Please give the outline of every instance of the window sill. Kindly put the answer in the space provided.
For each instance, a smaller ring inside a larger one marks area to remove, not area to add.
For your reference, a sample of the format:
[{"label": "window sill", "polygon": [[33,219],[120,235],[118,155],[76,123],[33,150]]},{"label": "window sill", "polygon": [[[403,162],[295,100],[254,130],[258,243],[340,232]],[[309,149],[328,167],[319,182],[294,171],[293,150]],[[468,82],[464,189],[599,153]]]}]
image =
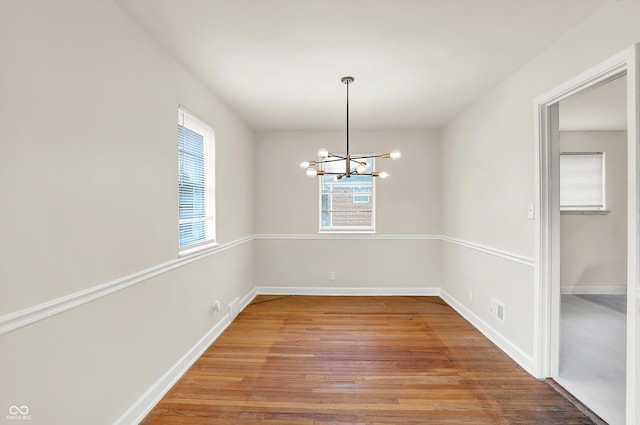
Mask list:
[{"label": "window sill", "polygon": [[608,210],[562,210],[560,211],[561,215],[607,215],[612,211]]},{"label": "window sill", "polygon": [[375,230],[373,229],[361,230],[356,230],[350,229],[352,230],[321,230],[317,233],[320,235],[326,234],[331,235],[351,235],[372,234],[376,234]]},{"label": "window sill", "polygon": [[204,253],[204,252],[212,250],[218,247],[219,245],[216,241],[209,241],[199,245],[187,247],[179,251],[178,258],[183,258],[193,256]]}]

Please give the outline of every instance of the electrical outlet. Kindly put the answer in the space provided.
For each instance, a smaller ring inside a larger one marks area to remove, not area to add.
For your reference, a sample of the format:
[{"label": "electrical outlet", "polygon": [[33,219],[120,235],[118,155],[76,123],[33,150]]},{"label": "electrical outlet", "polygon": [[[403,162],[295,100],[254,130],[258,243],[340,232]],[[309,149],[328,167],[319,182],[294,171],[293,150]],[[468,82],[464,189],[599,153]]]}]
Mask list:
[{"label": "electrical outlet", "polygon": [[468,299],[470,302],[473,301],[473,291],[471,290],[469,290],[468,295]]},{"label": "electrical outlet", "polygon": [[336,275],[335,271],[329,271],[329,280],[331,281],[335,281],[336,279]]},{"label": "electrical outlet", "polygon": [[219,312],[221,308],[221,304],[219,300],[215,300],[212,306],[212,313],[214,313]]},{"label": "electrical outlet", "polygon": [[501,321],[505,321],[505,304],[500,301],[494,298],[491,298],[489,307],[490,311],[491,312],[493,317]]}]

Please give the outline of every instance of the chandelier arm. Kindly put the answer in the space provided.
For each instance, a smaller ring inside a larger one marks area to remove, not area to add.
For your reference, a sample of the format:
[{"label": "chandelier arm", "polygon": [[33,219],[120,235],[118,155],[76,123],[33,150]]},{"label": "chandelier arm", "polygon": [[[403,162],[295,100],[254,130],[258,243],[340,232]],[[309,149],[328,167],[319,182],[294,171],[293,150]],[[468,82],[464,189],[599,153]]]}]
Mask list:
[{"label": "chandelier arm", "polygon": [[[359,156],[351,156],[350,147],[349,98],[350,90],[349,86],[355,79],[350,76],[344,76],[341,80],[346,86],[346,154],[343,156],[330,153],[324,148],[318,151],[318,161],[305,161],[300,164],[302,168],[307,167],[307,175],[312,176],[317,176],[326,175],[337,176],[338,180],[344,177],[348,178],[352,176],[368,176],[384,178],[389,178],[388,172],[377,172],[372,170],[369,172],[364,172],[370,165],[364,163],[364,160],[376,158],[390,159],[395,160],[401,157],[400,151],[393,149],[390,153],[380,154],[374,154]],[[317,165],[335,162],[345,161],[345,172],[326,172],[313,167]],[[356,167],[351,167],[351,163],[359,163]],[[364,171],[358,173],[358,168]]]},{"label": "chandelier arm", "polygon": [[352,160],[362,159],[377,158],[382,158],[389,159],[389,154],[374,154],[372,155],[364,156],[352,157]]},{"label": "chandelier arm", "polygon": [[347,159],[345,158],[340,157],[336,159],[328,159],[317,161],[315,162],[318,164],[320,164],[332,162],[344,161]]},{"label": "chandelier arm", "polygon": [[[355,172],[351,172],[350,175],[364,176],[368,176],[379,177],[379,175],[376,175],[376,172],[359,173]],[[326,172],[322,175],[334,175],[341,176],[345,177],[347,175],[345,173],[335,172]]]},{"label": "chandelier arm", "polygon": [[347,158],[348,157],[334,154],[330,154],[330,158],[331,157],[339,158],[336,160],[346,160]]}]

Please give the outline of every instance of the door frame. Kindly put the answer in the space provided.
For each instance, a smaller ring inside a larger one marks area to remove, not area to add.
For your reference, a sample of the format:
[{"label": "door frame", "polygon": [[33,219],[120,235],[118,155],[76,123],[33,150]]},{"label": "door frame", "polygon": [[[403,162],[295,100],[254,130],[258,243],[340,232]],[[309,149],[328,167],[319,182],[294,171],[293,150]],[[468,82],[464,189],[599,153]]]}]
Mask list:
[{"label": "door frame", "polygon": [[638,61],[640,44],[636,44],[535,99],[535,140],[534,144],[535,196],[534,205],[537,213],[535,221],[534,320],[534,372],[538,378],[557,376],[559,364],[560,272],[559,143],[559,102],[572,96],[600,86],[623,75],[627,75],[627,174],[628,178],[627,201],[627,329],[626,388],[626,424],[631,425],[640,424],[640,314],[638,310],[640,291],[640,173],[639,93]]}]

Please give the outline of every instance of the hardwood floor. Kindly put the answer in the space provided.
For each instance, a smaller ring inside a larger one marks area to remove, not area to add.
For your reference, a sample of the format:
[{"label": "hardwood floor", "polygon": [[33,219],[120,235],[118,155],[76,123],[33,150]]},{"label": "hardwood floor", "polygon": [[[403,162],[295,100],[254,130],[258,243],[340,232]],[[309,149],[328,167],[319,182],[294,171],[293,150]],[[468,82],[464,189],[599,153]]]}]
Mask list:
[{"label": "hardwood floor", "polygon": [[142,424],[265,424],[299,425],[358,424],[593,424],[547,384],[530,376],[438,297],[351,297],[259,296],[239,316],[150,413]]}]

